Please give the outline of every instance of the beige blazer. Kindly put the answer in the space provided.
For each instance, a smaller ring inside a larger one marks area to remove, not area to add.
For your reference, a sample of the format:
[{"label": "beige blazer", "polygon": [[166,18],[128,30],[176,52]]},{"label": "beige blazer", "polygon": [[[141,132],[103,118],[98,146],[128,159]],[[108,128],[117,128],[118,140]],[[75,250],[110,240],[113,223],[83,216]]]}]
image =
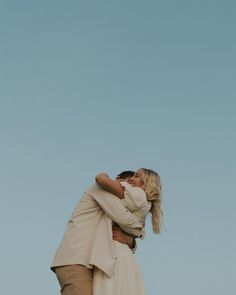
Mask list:
[{"label": "beige blazer", "polygon": [[59,266],[75,264],[80,264],[90,268],[96,266],[105,272],[108,276],[112,276],[114,271],[115,259],[114,247],[112,237],[112,220],[119,224],[121,228],[130,234],[136,237],[142,237],[144,231],[142,225],[134,215],[122,204],[121,200],[112,194],[104,190],[98,184],[93,184],[83,195],[76,206],[65,231],[64,236],[57,250],[51,266],[52,271],[55,267]]}]

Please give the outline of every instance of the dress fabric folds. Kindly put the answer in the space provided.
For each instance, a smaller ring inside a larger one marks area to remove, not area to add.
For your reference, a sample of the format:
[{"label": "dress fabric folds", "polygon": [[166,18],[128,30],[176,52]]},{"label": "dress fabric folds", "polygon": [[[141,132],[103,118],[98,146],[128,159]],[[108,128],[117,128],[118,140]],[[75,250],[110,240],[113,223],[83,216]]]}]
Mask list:
[{"label": "dress fabric folds", "polygon": [[110,278],[102,271],[96,267],[94,272],[93,287],[93,295],[144,295],[144,288],[141,273],[137,262],[135,256],[128,246],[124,244],[114,241],[114,244],[116,256],[116,262],[115,271],[114,275]]}]

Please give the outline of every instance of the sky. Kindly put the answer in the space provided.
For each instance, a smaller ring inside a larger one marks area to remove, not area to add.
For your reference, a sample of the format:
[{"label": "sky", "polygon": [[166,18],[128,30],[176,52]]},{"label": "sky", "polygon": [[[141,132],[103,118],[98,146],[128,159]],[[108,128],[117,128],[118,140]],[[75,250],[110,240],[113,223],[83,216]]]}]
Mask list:
[{"label": "sky", "polygon": [[51,294],[59,294],[59,286],[54,273],[49,270],[52,260],[73,209],[83,193],[99,172],[106,172],[112,177],[122,170],[144,167],[157,171],[162,178],[163,192],[164,229],[160,235],[153,235],[148,217],[146,238],[138,243],[136,255],[142,273],[147,295],[166,295],[233,294],[236,289],[235,277],[236,253],[235,217],[236,141],[235,135],[236,117],[236,99],[235,94],[236,60],[235,17],[236,1],[191,0],[143,1],[138,0],[102,1],[70,1],[52,0],[32,1],[0,0],[0,171],[1,287],[2,294]]}]

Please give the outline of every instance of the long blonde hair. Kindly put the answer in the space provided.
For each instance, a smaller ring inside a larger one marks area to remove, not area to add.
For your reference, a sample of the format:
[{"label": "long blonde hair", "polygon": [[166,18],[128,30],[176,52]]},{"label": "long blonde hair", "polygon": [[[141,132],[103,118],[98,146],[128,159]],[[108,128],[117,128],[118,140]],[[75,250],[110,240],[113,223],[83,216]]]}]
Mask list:
[{"label": "long blonde hair", "polygon": [[161,204],[162,200],[161,195],[161,180],[159,175],[155,171],[148,169],[144,168],[140,168],[142,172],[142,180],[144,184],[143,189],[145,191],[147,198],[147,200],[151,202],[151,207],[150,211],[151,215],[153,232],[157,234],[161,232],[161,228],[163,219],[163,212],[161,208]]}]

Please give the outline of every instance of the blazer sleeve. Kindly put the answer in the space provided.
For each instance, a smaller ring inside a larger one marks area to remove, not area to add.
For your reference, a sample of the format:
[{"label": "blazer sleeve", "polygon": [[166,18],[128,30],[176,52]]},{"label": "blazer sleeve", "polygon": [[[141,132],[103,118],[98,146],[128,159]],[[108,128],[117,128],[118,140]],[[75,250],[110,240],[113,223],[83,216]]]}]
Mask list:
[{"label": "blazer sleeve", "polygon": [[101,195],[97,194],[99,195],[94,195],[92,196],[108,217],[114,221],[126,232],[134,237],[143,238],[144,234],[144,230],[142,225],[134,215],[122,204],[121,200],[116,197],[117,196],[102,194]]}]

